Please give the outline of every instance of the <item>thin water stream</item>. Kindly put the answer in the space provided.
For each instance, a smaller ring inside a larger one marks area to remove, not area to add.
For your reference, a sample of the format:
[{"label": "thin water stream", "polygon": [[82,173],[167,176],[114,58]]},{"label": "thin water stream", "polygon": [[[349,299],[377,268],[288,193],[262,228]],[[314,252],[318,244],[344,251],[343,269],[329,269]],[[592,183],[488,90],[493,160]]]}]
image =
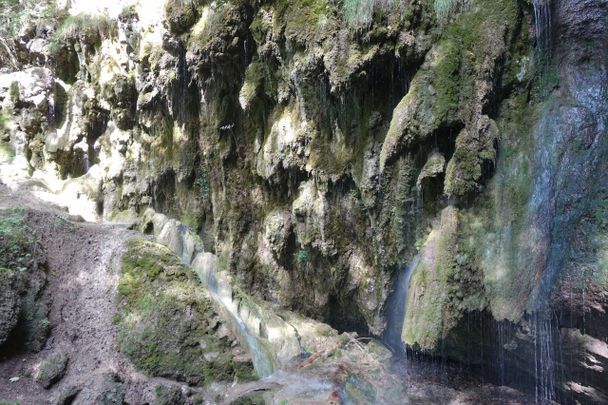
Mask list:
[{"label": "thin water stream", "polygon": [[395,291],[388,303],[387,324],[387,329],[384,340],[395,352],[403,352],[404,346],[402,339],[402,335],[405,317],[407,313],[407,300],[409,289],[409,285],[412,275],[418,264],[420,255],[416,255],[406,268],[400,273],[398,277]]},{"label": "thin water stream", "polygon": [[535,22],[535,30],[536,44],[537,48],[542,55],[546,55],[550,51],[551,43],[551,0],[534,0],[533,3]]}]

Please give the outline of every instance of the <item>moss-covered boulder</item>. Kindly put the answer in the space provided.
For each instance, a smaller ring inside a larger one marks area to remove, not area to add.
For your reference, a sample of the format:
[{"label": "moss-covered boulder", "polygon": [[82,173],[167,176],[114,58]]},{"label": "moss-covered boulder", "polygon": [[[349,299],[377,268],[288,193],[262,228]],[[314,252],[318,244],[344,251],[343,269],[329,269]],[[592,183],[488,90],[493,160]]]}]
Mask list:
[{"label": "moss-covered boulder", "polygon": [[122,276],[118,286],[121,302],[116,318],[119,328],[119,350],[126,354],[138,368],[152,376],[160,376],[199,385],[217,381],[231,381],[235,379],[248,379],[252,377],[253,369],[250,361],[240,350],[237,343],[219,318],[206,291],[196,280],[194,274],[167,247],[142,240],[131,240],[122,260]]},{"label": "moss-covered boulder", "polygon": [[170,31],[175,34],[181,34],[189,30],[197,21],[199,14],[197,8],[200,3],[204,2],[200,0],[174,0],[165,2],[165,23]]},{"label": "moss-covered boulder", "polygon": [[52,385],[60,380],[64,376],[68,363],[69,358],[66,352],[60,349],[45,358],[34,373],[34,377],[35,381],[45,388],[48,388]]}]

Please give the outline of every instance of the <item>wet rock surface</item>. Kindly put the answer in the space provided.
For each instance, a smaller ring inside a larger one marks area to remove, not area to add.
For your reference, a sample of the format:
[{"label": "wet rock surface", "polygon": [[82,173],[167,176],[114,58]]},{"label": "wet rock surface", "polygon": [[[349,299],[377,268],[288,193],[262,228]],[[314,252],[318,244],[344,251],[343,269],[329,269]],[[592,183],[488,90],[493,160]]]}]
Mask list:
[{"label": "wet rock surface", "polygon": [[[188,265],[194,261],[222,276],[235,315],[269,343],[276,326],[273,359],[283,364],[303,347],[283,316],[307,326],[326,323],[336,330],[376,336],[386,335],[388,306],[400,273],[418,255],[422,258],[413,271],[403,327],[389,334],[402,336],[410,354],[435,356],[471,366],[486,379],[537,393],[536,401],[603,402],[606,396],[606,251],[606,187],[601,174],[607,172],[607,3],[603,0],[563,0],[444,2],[425,0],[408,2],[244,1],[169,1],[156,4],[109,2],[105,11],[78,0],[69,3],[44,1],[32,8],[10,4],[8,23],[0,28],[0,179],[15,189],[67,206],[73,216],[139,226]],[[44,351],[48,328],[70,318],[82,320],[87,331],[59,328],[63,340],[91,342],[85,338],[100,329],[87,322],[86,311],[46,302],[46,288],[58,288],[74,301],[79,294],[69,280],[93,280],[92,274],[72,271],[72,277],[48,280],[42,256],[37,265],[0,264],[0,305],[0,342],[10,343],[15,330],[25,335],[27,351]],[[56,389],[92,402],[107,384],[117,384],[116,398],[155,397],[150,387],[118,374],[117,381],[70,385],[70,372]],[[98,249],[83,253],[67,235],[56,241],[44,236],[45,248],[86,263],[107,260]],[[70,225],[92,246],[102,242],[68,217]],[[159,329],[179,329],[153,310],[149,318]],[[56,231],[35,215],[31,219],[51,236]],[[74,263],[54,255],[48,268]],[[166,398],[179,398],[177,387],[169,383]],[[356,380],[336,378],[345,391]],[[111,306],[99,297],[91,301],[106,309]],[[303,348],[316,347],[314,332]],[[370,401],[366,389],[358,399]]]}]

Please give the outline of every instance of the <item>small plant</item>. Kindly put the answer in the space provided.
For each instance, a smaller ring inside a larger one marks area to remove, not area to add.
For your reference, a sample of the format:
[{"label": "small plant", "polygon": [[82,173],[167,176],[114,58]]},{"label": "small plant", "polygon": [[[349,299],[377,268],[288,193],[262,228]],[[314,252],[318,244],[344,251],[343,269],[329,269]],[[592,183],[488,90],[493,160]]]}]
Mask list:
[{"label": "small plant", "polygon": [[308,263],[310,260],[310,256],[309,252],[305,249],[301,249],[295,254],[296,260],[297,262],[302,263]]},{"label": "small plant", "polygon": [[0,40],[13,38],[17,36],[21,28],[26,21],[35,21],[48,23],[58,16],[56,1],[44,0],[2,0],[0,3]]},{"label": "small plant", "polygon": [[22,19],[25,13],[20,1],[16,0],[4,0],[0,9],[0,21],[2,28],[0,28],[0,36],[14,37],[18,31]]}]

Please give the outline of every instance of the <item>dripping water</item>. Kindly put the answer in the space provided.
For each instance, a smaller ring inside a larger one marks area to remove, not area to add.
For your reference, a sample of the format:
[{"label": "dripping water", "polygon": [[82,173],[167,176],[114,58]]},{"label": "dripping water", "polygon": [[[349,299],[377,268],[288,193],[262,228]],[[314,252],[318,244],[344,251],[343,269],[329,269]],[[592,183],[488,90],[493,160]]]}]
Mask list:
[{"label": "dripping water", "polygon": [[[388,310],[386,315],[387,323],[386,331],[383,339],[386,344],[393,349],[393,351],[399,354],[406,354],[405,346],[402,339],[407,311],[407,303],[410,280],[420,260],[420,253],[418,253],[400,273],[397,278],[395,290],[387,302],[387,306]],[[415,187],[416,196],[415,205],[413,208],[416,222],[421,224],[423,211],[423,196],[422,187]],[[404,355],[404,360],[408,357]]]},{"label": "dripping water", "polygon": [[535,22],[535,33],[537,49],[543,54],[547,54],[549,52],[551,45],[551,7],[550,0],[534,0],[533,3]]},{"label": "dripping water", "polygon": [[507,330],[505,322],[497,322],[498,348],[498,380],[500,385],[502,386],[506,385],[505,349],[506,344],[507,340]]},{"label": "dripping water", "polygon": [[56,118],[55,98],[53,97],[49,97],[49,99],[47,111],[47,122],[54,126]]},{"label": "dripping water", "polygon": [[556,330],[554,318],[550,310],[539,310],[532,316],[532,326],[534,335],[535,369],[535,375],[536,379],[535,392],[536,403],[545,404],[553,403],[556,399],[556,390],[555,383],[556,379],[555,360],[556,356],[555,349],[555,339],[554,334]]},{"label": "dripping water", "polygon": [[418,264],[420,255],[416,255],[406,268],[400,273],[397,279],[396,289],[388,303],[387,324],[387,328],[384,341],[395,351],[403,353],[404,346],[402,340],[402,334],[404,325],[404,321],[407,313],[407,300],[410,280],[413,273]]}]

